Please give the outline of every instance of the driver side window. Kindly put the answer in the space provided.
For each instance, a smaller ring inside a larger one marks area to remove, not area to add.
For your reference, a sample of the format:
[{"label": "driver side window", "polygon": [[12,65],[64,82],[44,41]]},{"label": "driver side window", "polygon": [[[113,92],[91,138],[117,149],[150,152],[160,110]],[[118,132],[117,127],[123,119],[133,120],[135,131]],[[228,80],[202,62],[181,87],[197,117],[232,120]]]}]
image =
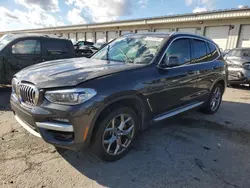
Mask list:
[{"label": "driver side window", "polygon": [[12,54],[25,54],[23,55],[32,54],[40,54],[41,52],[41,46],[39,41],[37,40],[23,40],[18,42],[12,46]]},{"label": "driver side window", "polygon": [[178,39],[173,42],[168,49],[165,55],[165,57],[167,60],[169,56],[177,57],[178,59],[179,65],[190,63],[191,59],[191,50],[190,39],[186,39],[188,38],[184,39]]}]

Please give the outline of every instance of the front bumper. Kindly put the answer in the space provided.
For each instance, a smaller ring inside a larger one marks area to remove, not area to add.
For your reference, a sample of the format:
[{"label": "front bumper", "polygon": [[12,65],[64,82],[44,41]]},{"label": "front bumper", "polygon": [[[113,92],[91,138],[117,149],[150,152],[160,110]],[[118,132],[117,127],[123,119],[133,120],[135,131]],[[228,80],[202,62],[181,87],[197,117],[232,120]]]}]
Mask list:
[{"label": "front bumper", "polygon": [[41,136],[38,132],[31,128],[31,124],[30,126],[29,124],[25,122],[16,115],[14,115],[17,122],[24,128],[29,132],[35,136],[42,138],[41,137]]},{"label": "front bumper", "polygon": [[250,84],[250,70],[248,70],[241,68],[228,68],[228,81],[229,83],[246,84]]},{"label": "front bumper", "polygon": [[[24,127],[28,131],[32,134],[43,139],[47,142],[58,147],[61,147],[73,150],[80,150],[86,147],[90,143],[91,132],[93,124],[93,118],[95,115],[96,111],[94,107],[97,102],[93,101],[88,101],[82,105],[76,106],[68,106],[62,105],[52,104],[45,100],[40,106],[29,108],[21,103],[12,95],[11,96],[10,103],[16,119],[18,123]],[[68,122],[57,121],[61,119],[68,120]]]}]

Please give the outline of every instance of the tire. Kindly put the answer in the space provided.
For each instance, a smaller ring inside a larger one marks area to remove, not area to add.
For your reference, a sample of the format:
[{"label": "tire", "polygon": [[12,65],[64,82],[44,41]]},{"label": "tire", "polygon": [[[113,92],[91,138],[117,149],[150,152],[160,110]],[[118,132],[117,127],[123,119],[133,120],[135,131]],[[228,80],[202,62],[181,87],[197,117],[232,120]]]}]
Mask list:
[{"label": "tire", "polygon": [[[217,83],[213,88],[210,94],[208,101],[206,103],[201,109],[202,112],[208,114],[213,114],[217,112],[219,108],[222,101],[223,87],[221,84]],[[212,105],[212,100],[215,100],[215,98],[214,98],[216,94],[218,95],[218,94],[217,92],[219,88],[220,94],[217,98],[215,106],[213,105],[214,103]]]},{"label": "tire", "polygon": [[[94,155],[104,161],[109,161],[109,162],[118,160],[125,156],[128,152],[135,138],[139,128],[140,122],[135,112],[131,109],[127,107],[119,107],[112,110],[109,114],[99,121],[100,122],[96,125],[97,129],[94,133],[93,138],[90,143],[90,147]],[[122,118],[126,122],[123,129],[121,125]],[[123,113],[123,118],[122,117]]]}]

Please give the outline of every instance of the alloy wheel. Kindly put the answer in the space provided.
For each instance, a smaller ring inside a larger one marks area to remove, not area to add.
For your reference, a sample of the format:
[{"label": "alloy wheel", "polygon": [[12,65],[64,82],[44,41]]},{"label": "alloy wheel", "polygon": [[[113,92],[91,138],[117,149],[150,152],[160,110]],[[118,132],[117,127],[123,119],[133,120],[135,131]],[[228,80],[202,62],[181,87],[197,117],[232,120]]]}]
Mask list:
[{"label": "alloy wheel", "polygon": [[222,96],[222,92],[220,87],[216,87],[212,95],[211,101],[210,103],[210,107],[212,111],[216,111],[219,106],[221,102]]},{"label": "alloy wheel", "polygon": [[120,114],[112,119],[108,124],[105,129],[103,134],[102,143],[103,146],[105,151],[110,155],[118,155],[124,152],[130,145],[135,133],[135,127],[134,122],[131,116],[127,114]]}]

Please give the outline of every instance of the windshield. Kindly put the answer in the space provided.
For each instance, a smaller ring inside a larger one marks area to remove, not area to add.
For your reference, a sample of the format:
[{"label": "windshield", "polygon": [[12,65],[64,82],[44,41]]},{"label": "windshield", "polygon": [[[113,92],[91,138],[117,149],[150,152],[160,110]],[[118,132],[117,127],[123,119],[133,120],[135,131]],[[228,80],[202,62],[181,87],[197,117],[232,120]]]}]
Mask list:
[{"label": "windshield", "polygon": [[113,41],[109,44],[96,53],[92,58],[97,59],[115,61],[129,63],[133,63],[148,64],[154,57],[157,53],[161,46],[163,42],[164,38],[152,36],[138,35],[129,35],[131,36],[127,36],[121,37]]},{"label": "windshield", "polygon": [[9,34],[5,34],[7,35],[3,35],[0,39],[0,50],[1,50],[10,42],[14,39],[14,36]]}]

